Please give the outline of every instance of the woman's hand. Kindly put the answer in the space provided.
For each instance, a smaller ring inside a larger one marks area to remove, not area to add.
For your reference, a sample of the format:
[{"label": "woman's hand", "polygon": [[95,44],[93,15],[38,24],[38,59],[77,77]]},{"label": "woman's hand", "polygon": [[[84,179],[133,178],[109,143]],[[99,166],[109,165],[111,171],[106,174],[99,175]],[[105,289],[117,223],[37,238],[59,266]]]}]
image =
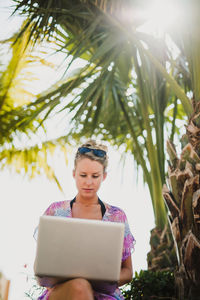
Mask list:
[{"label": "woman's hand", "polygon": [[120,273],[120,277],[118,285],[121,286],[131,281],[132,279],[133,274],[132,265],[132,260],[130,255],[126,260],[122,262],[121,271]]}]

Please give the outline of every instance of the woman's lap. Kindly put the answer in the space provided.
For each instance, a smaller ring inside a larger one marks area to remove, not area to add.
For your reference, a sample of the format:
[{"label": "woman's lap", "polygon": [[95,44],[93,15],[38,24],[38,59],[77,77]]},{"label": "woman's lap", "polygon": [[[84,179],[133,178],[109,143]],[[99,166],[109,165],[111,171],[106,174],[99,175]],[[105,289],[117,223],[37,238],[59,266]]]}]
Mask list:
[{"label": "woman's lap", "polygon": [[[113,296],[109,295],[101,294],[99,292],[95,292],[94,290],[94,300],[116,300],[117,298]],[[37,299],[40,300],[49,300],[49,298],[51,293],[50,289],[49,291],[47,290]]]},{"label": "woman's lap", "polygon": [[90,283],[86,280],[79,278],[81,279],[77,279],[60,284],[57,285],[53,288],[45,290],[42,295],[37,299],[40,300],[53,300],[53,297],[50,296],[60,295],[60,290],[62,293],[67,293],[67,291],[71,292],[72,291],[70,290],[75,288],[76,291],[80,292],[84,291],[85,292],[89,291],[93,293],[94,299],[95,300],[118,300],[124,299],[119,289],[117,288],[114,293],[110,294],[106,294],[92,290]]}]

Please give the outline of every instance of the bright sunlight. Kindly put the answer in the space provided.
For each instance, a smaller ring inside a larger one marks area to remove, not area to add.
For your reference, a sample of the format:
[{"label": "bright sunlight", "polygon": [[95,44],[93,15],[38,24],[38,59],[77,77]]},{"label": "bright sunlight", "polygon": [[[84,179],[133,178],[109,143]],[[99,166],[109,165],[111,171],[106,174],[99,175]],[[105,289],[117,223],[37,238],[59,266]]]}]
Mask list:
[{"label": "bright sunlight", "polygon": [[177,23],[177,22],[180,18],[182,13],[182,8],[176,0],[156,0],[152,1],[149,1],[149,6],[146,6],[144,11],[140,12],[140,17],[145,20],[146,20],[145,24],[142,28],[149,32],[154,32],[157,34],[161,34],[165,32],[170,26],[172,26]]}]

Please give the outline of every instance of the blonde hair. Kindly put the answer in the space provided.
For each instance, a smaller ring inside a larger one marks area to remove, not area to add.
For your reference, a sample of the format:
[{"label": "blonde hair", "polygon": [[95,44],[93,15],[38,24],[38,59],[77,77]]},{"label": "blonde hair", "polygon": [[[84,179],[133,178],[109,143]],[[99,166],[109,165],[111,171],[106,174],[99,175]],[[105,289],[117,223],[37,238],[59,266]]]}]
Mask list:
[{"label": "blonde hair", "polygon": [[88,158],[92,160],[97,161],[103,165],[104,172],[106,172],[106,170],[108,163],[108,157],[107,153],[108,149],[106,145],[99,143],[95,140],[92,140],[90,139],[80,146],[78,147],[86,147],[92,149],[97,149],[102,150],[106,152],[106,155],[102,157],[97,156],[92,152],[94,151],[87,152],[83,154],[81,153],[77,150],[75,157],[74,164],[74,168],[76,168],[77,164],[78,161],[83,158]]}]

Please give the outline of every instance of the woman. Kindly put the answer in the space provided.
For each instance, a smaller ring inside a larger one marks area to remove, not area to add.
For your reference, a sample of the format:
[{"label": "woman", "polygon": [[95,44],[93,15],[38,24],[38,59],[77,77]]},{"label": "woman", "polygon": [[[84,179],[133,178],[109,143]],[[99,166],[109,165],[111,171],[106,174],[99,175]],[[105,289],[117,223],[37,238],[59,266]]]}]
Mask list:
[{"label": "woman", "polygon": [[101,184],[105,179],[107,174],[106,170],[108,162],[107,147],[92,140],[90,141],[78,148],[75,158],[73,174],[78,192],[75,198],[72,200],[58,202],[51,204],[45,212],[45,215],[59,216],[100,220],[104,221],[119,222],[125,223],[125,230],[120,279],[114,293],[110,294],[103,294],[93,290],[90,284],[87,280],[81,278],[73,279],[57,285],[51,289],[47,289],[38,300],[94,300],[105,300],[124,299],[118,287],[132,280],[132,269],[131,252],[134,246],[134,239],[130,231],[125,213],[120,209],[103,202],[99,199],[97,193]]}]

